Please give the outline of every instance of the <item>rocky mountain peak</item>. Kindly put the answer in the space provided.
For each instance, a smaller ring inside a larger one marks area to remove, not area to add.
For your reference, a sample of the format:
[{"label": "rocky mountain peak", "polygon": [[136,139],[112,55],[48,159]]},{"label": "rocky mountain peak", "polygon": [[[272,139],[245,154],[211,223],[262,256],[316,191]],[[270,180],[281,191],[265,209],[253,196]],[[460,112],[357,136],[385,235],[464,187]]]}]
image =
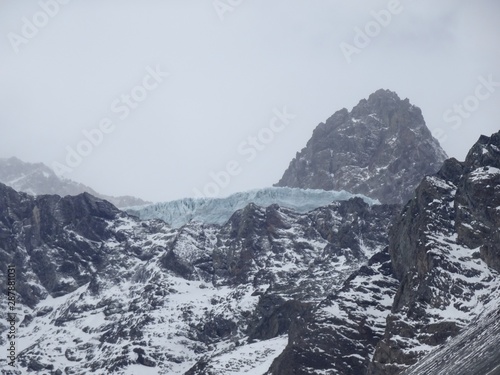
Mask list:
[{"label": "rocky mountain peak", "polygon": [[319,124],[305,147],[295,157],[276,186],[280,186],[332,190],[344,190],[377,199],[384,203],[405,203],[413,194],[415,188],[424,176],[437,172],[446,158],[446,154],[427,128],[420,109],[410,103],[408,99],[401,100],[396,93],[382,89],[373,93],[366,99],[361,100],[350,112],[345,108],[337,112],[324,123]]},{"label": "rocky mountain peak", "polygon": [[[352,109],[352,115],[355,117],[367,116],[373,113],[379,114],[380,118],[384,117],[386,118],[390,116],[390,114],[398,110],[409,111],[416,107],[410,104],[408,99],[401,100],[399,96],[396,93],[389,90],[380,89],[368,96],[368,99],[363,99]],[[388,121],[384,123],[390,123]]]},{"label": "rocky mountain peak", "polygon": [[487,167],[500,168],[500,131],[489,136],[482,135],[468,153],[465,160],[466,169],[470,171],[480,167]]},{"label": "rocky mountain peak", "polygon": [[[334,289],[329,296],[300,316],[290,328],[288,346],[275,360],[266,374],[273,375],[302,374],[423,375],[451,374],[464,375],[497,374],[500,367],[498,308],[500,299],[500,230],[500,169],[496,167],[500,161],[500,132],[489,137],[482,136],[471,150],[465,162],[449,159],[436,174],[424,177],[418,186],[414,196],[394,218],[389,231],[389,246],[378,253],[345,280],[341,288]],[[353,225],[348,231],[357,232]]]},{"label": "rocky mountain peak", "polygon": [[[368,375],[398,374],[403,369],[417,362],[419,358],[456,335],[482,312],[499,303],[493,298],[499,287],[498,272],[500,268],[500,169],[496,167],[500,164],[500,132],[488,137],[482,136],[470,151],[465,161],[461,163],[454,159],[448,160],[437,174],[424,178],[418,187],[415,196],[398,216],[390,231],[389,250],[395,275],[401,282],[389,317],[384,339],[378,343]],[[482,374],[486,372],[473,372],[467,367],[467,374]],[[483,363],[488,363],[493,357],[484,356]]]}]

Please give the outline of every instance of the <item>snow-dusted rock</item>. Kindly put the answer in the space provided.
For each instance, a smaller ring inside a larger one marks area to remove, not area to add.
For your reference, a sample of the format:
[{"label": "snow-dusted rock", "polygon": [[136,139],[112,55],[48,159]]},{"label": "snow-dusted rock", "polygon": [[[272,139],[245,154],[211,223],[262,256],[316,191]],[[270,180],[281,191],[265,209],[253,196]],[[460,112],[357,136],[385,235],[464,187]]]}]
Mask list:
[{"label": "snow-dusted rock", "polygon": [[383,203],[405,203],[412,197],[414,189],[425,175],[432,174],[438,170],[447,156],[426,126],[420,109],[410,103],[407,99],[401,100],[396,93],[386,90],[379,90],[362,100],[350,112],[345,108],[337,112],[324,123],[319,124],[305,147],[295,157],[276,186],[282,186],[329,190],[343,190],[368,196],[379,200]]},{"label": "snow-dusted rock", "polygon": [[[498,268],[500,260],[500,211],[495,209],[500,203],[500,176],[495,172],[500,163],[500,132],[488,137],[482,136],[469,153],[465,161],[461,163],[453,159],[447,161],[436,175],[425,178],[417,189],[415,198],[408,203],[391,230],[389,249],[395,273],[401,283],[388,319],[385,337],[378,345],[368,374],[382,375],[399,373],[439,346],[446,345],[448,341],[470,325],[489,305],[498,303],[494,296],[500,287]],[[450,369],[441,373],[456,373]]]},{"label": "snow-dusted rock", "polygon": [[[386,231],[398,207],[386,205],[369,205],[360,198],[338,201],[306,213],[301,213],[274,205],[263,207],[251,204],[236,212],[221,226],[194,222],[176,229],[159,220],[144,221],[120,211],[107,202],[87,194],[76,196],[29,196],[0,184],[0,277],[6,279],[6,265],[15,264],[17,272],[18,375],[33,372],[84,374],[91,372],[125,374],[147,373],[164,374],[234,374],[259,369],[266,370],[285,347],[290,326],[299,315],[340,287],[350,273],[387,245]],[[0,321],[0,344],[5,344],[6,319],[4,315]],[[1,311],[6,312],[6,295],[2,294],[0,300]],[[251,360],[240,359],[243,354],[252,356]]]}]

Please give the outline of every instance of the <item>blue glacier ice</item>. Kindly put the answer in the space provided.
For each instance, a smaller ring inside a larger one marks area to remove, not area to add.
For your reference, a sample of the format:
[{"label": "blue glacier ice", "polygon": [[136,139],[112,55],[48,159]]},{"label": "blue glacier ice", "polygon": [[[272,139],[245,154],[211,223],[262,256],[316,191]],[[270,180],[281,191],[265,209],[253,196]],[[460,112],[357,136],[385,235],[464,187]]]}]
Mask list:
[{"label": "blue glacier ice", "polygon": [[348,200],[354,197],[359,197],[369,204],[381,204],[378,201],[359,194],[352,194],[345,191],[331,191],[282,187],[271,187],[236,193],[224,198],[188,198],[138,207],[132,207],[126,210],[131,214],[138,216],[142,219],[161,219],[176,229],[191,221],[196,221],[211,224],[223,225],[229,219],[234,212],[252,203],[264,207],[274,204],[302,213],[324,206],[336,201]]}]

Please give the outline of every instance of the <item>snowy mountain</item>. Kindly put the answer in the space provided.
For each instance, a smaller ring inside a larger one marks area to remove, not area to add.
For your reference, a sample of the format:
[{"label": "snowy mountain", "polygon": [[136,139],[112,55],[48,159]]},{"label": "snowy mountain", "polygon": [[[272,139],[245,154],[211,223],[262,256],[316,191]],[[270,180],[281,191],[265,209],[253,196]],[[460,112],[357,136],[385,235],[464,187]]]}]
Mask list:
[{"label": "snowy mountain", "polygon": [[208,224],[215,224],[222,225],[229,219],[234,212],[245,207],[251,203],[264,207],[276,204],[282,207],[290,208],[299,213],[305,213],[319,207],[325,206],[335,201],[346,200],[355,197],[359,197],[369,204],[380,204],[376,200],[357,194],[353,194],[343,191],[331,191],[290,188],[281,188],[273,187],[253,190],[234,194],[224,198],[189,198],[135,208],[128,208],[127,212],[145,220],[154,219],[160,219],[177,228],[191,221],[196,221]]},{"label": "snowy mountain", "polygon": [[445,343],[463,329],[492,303],[500,285],[498,274],[500,270],[500,132],[490,137],[482,136],[470,151],[463,163],[450,158],[435,176],[425,178],[416,191],[416,197],[405,208],[390,233],[390,252],[396,276],[401,282],[388,323],[385,338],[380,342],[374,357],[374,374],[385,374],[391,369],[400,369],[414,363],[422,356],[437,346]]},{"label": "snowy mountain", "polygon": [[337,112],[324,123],[319,124],[305,147],[295,157],[281,179],[275,186],[331,190],[343,190],[353,193],[362,194],[385,203],[406,203],[412,196],[414,190],[424,176],[437,172],[446,158],[446,154],[427,128],[420,109],[410,103],[408,99],[401,100],[396,93],[386,90],[379,90],[362,100],[350,112],[344,108]]},{"label": "snowy mountain", "polygon": [[[286,346],[289,328],[295,318],[323,299],[371,256],[387,247],[388,239],[385,233],[399,206],[369,205],[359,198],[335,202],[307,213],[300,213],[274,205],[265,208],[250,204],[238,211],[222,226],[192,223],[175,230],[159,220],[142,221],[118,210],[107,202],[85,194],[74,197],[43,196],[32,197],[0,184],[0,206],[4,208],[0,212],[0,272],[5,278],[7,264],[15,265],[17,274],[18,362],[17,375],[33,372],[83,374],[89,372],[127,374],[145,373],[166,374],[226,374],[265,372]],[[0,344],[5,345],[6,318],[0,321]],[[2,292],[1,311],[6,311],[6,296]]]},{"label": "snowy mountain", "polygon": [[497,291],[491,300],[491,302],[485,306],[484,310],[457,336],[449,340],[446,344],[431,352],[426,356],[419,360],[416,365],[409,368],[403,375],[430,375],[445,374],[468,375],[496,375],[500,373],[500,316],[499,312],[500,300],[500,295]]},{"label": "snowy mountain", "polygon": [[3,183],[19,191],[25,192],[32,195],[55,194],[62,196],[71,195],[77,195],[85,192],[109,201],[118,207],[126,207],[142,205],[150,203],[141,199],[130,196],[115,197],[99,194],[91,188],[82,184],[66,179],[59,178],[52,169],[42,163],[26,163],[14,157],[6,159],[0,159],[0,183]]},{"label": "snowy mountain", "polygon": [[[463,163],[449,158],[435,174],[423,176],[406,204],[380,204],[372,199],[344,192],[275,188],[240,193],[224,199],[184,200],[138,208],[133,215],[120,210],[107,201],[86,193],[74,196],[28,195],[0,183],[0,278],[5,281],[15,268],[15,306],[10,311],[8,283],[0,283],[0,345],[6,354],[12,325],[8,319],[15,315],[15,367],[9,365],[5,355],[0,357],[1,374],[68,374],[291,375],[441,375],[445,374],[500,375],[500,324],[500,133],[481,137],[471,149]],[[379,191],[388,191],[413,179],[400,173],[380,182]]]},{"label": "snowy mountain", "polygon": [[[482,136],[471,150],[463,164],[454,159],[447,160],[437,175],[425,177],[417,189],[414,197],[397,217],[389,235],[389,246],[348,278],[342,287],[301,317],[300,323],[291,326],[287,348],[273,363],[268,374],[278,375],[293,374],[316,374],[423,375],[454,374],[460,363],[460,374],[499,375],[498,348],[500,344],[496,321],[500,304],[500,175],[500,132],[490,137]],[[452,362],[439,358],[440,354],[458,361]],[[477,357],[458,353],[482,353]]]}]

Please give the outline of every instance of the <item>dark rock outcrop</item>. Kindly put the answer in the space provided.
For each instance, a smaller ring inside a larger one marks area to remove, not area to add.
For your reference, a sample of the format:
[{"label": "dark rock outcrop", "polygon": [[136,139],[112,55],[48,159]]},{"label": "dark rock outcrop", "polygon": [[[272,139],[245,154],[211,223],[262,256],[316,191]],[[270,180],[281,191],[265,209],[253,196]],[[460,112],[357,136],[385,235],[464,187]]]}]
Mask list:
[{"label": "dark rock outcrop", "polygon": [[498,308],[493,308],[485,311],[468,326],[456,337],[450,340],[447,344],[442,346],[421,359],[413,366],[403,373],[403,375],[434,375],[443,374],[466,375],[500,375],[500,314]]},{"label": "dark rock outcrop", "polygon": [[305,147],[295,157],[281,179],[275,186],[282,186],[330,190],[344,190],[354,193],[359,193],[379,200],[383,203],[406,203],[412,196],[415,188],[424,176],[435,173],[446,159],[446,155],[426,126],[420,109],[409,103],[408,99],[402,100],[395,93],[388,90],[379,90],[369,96],[367,100],[363,99],[350,113],[345,108],[337,112],[324,123],[319,124]]},{"label": "dark rock outcrop", "polygon": [[500,132],[488,137],[482,136],[472,148],[465,161],[461,163],[453,159],[447,161],[435,176],[426,177],[416,190],[415,198],[408,203],[390,231],[390,243],[389,248],[395,275],[401,282],[388,320],[384,339],[378,344],[368,375],[389,375],[398,374],[434,348],[444,344],[467,326],[491,302],[495,291],[499,286],[498,274],[500,258]]},{"label": "dark rock outcrop", "polygon": [[[20,335],[24,337],[40,332],[31,345],[18,354],[18,363],[23,369],[81,374],[93,371],[118,373],[132,366],[153,366],[162,373],[177,373],[189,363],[193,374],[223,374],[219,362],[225,362],[224,368],[252,368],[257,361],[270,363],[282,351],[294,323],[333,290],[339,289],[350,273],[388,245],[387,228],[399,208],[395,205],[369,205],[359,198],[335,202],[307,213],[300,213],[274,205],[261,207],[251,204],[233,214],[225,226],[207,225],[194,222],[175,229],[158,220],[144,221],[120,211],[108,202],[86,194],[62,197],[50,195],[32,197],[0,184],[0,277],[6,279],[7,265],[12,264],[16,267],[16,286]],[[232,363],[231,359],[241,348],[255,351],[255,357]],[[4,344],[6,326],[0,321],[0,344]],[[0,298],[0,303],[6,303],[5,287]]]},{"label": "dark rock outcrop", "polygon": [[362,267],[348,278],[340,290],[334,293],[294,321],[289,334],[289,343],[285,350],[273,363],[268,374],[273,375],[298,375],[323,374],[364,374],[369,364],[369,358],[373,353],[378,342],[383,336],[385,328],[385,320],[390,311],[393,297],[397,289],[398,282],[393,275],[388,248],[372,257],[367,265]]},{"label": "dark rock outcrop", "polygon": [[[45,297],[44,293],[48,292],[54,297],[65,294],[90,281],[91,269],[102,270],[106,265],[105,250],[95,244],[115,237],[108,227],[108,222],[123,214],[108,202],[94,197],[86,193],[74,197],[40,196],[35,198],[18,192],[0,183],[0,246],[0,269],[5,275],[8,264],[16,265],[18,282],[16,286],[21,298],[20,302],[32,307]],[[36,286],[37,280],[44,290]]]},{"label": "dark rock outcrop", "polygon": [[[490,137],[482,136],[462,163],[454,159],[447,160],[436,174],[424,178],[416,190],[413,198],[395,218],[394,224],[389,231],[389,247],[375,256],[346,280],[343,287],[297,317],[290,326],[288,346],[268,370],[269,375],[294,374],[344,374],[395,375],[400,373],[434,375],[445,373],[481,374],[498,369],[497,351],[498,341],[498,326],[495,322],[500,301],[500,278],[498,274],[500,218],[500,132]],[[431,351],[437,349],[448,358],[454,358],[453,364]],[[482,354],[475,358],[465,355],[467,350]],[[454,354],[453,350],[462,351],[462,358]],[[338,231],[336,239],[343,238]]]}]

